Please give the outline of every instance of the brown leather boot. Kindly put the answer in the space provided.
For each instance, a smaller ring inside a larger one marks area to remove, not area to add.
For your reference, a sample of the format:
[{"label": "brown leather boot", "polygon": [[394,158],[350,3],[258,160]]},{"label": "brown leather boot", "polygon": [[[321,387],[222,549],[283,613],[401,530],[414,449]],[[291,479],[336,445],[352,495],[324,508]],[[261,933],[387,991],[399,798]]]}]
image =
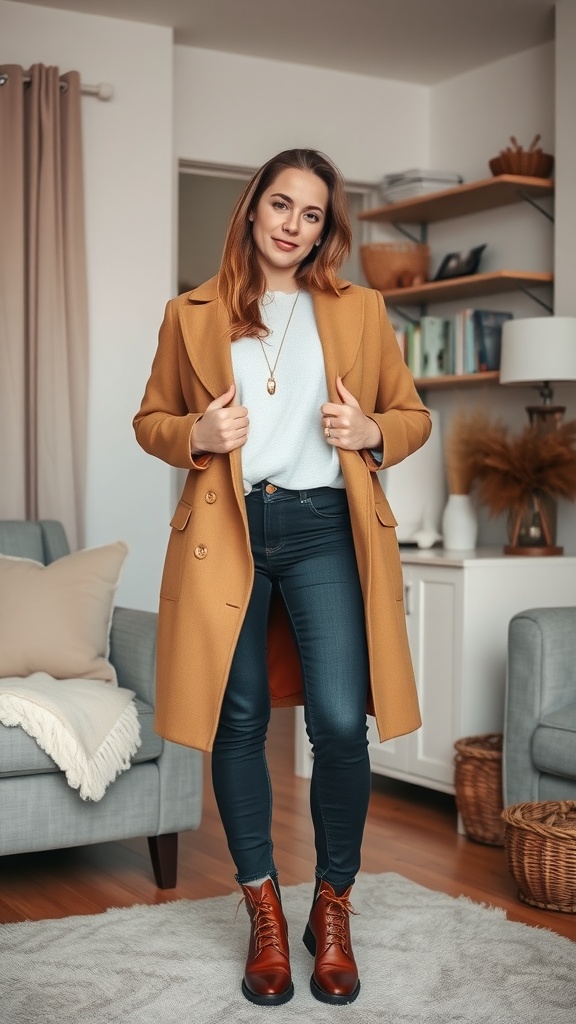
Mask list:
[{"label": "brown leather boot", "polygon": [[357,967],[351,945],[349,915],[354,912],[349,900],[351,885],[342,895],[337,896],[332,886],[322,880],[313,904],[303,940],[308,951],[315,956],[315,965],[310,984],[312,994],[320,1001],[333,1004],[344,1004],[354,1002],[360,990]]},{"label": "brown leather boot", "polygon": [[279,1005],[291,1000],[294,992],[290,969],[287,925],[282,909],[278,887],[272,879],[267,879],[260,888],[241,885],[251,923],[250,943],[242,986],[243,995],[254,1004]]}]

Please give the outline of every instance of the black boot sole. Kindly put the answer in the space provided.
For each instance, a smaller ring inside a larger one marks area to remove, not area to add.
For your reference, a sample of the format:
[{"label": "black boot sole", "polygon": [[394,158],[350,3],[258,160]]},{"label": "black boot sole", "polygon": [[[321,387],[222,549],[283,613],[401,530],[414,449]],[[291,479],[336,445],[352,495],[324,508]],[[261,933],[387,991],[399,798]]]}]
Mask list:
[{"label": "black boot sole", "polygon": [[291,1000],[294,994],[294,987],[293,983],[282,993],[266,995],[261,995],[253,992],[247,985],[244,979],[242,981],[242,992],[246,999],[257,1005],[267,1005],[271,1006],[284,1004]]},{"label": "black boot sole", "polygon": [[317,984],[313,974],[310,980],[310,989],[312,994],[318,1001],[329,1004],[336,1005],[342,1005],[352,1003],[357,997],[360,991],[360,981],[358,981],[356,988],[350,995],[341,995],[328,993]]}]

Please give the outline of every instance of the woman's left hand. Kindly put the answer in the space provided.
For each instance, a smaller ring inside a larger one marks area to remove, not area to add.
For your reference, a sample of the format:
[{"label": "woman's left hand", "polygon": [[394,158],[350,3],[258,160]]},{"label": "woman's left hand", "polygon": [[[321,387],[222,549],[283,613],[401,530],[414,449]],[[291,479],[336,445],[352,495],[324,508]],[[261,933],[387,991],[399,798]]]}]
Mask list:
[{"label": "woman's left hand", "polygon": [[382,436],[379,428],[375,421],[366,416],[362,411],[356,399],[344,386],[340,377],[336,377],[336,388],[343,404],[325,403],[321,406],[322,424],[327,443],[333,446],[349,450],[360,450],[365,448],[376,450],[382,450]]}]

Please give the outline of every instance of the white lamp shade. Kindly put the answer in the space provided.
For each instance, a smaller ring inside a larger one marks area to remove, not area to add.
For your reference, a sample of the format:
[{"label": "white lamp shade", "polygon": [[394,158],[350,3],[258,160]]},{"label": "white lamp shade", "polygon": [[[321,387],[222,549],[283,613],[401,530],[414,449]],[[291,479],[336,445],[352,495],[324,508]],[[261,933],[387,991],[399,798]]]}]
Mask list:
[{"label": "white lamp shade", "polygon": [[549,316],[524,319],[512,319],[503,323],[502,334],[500,376],[500,384],[534,384],[546,382],[576,381],[576,317]]}]

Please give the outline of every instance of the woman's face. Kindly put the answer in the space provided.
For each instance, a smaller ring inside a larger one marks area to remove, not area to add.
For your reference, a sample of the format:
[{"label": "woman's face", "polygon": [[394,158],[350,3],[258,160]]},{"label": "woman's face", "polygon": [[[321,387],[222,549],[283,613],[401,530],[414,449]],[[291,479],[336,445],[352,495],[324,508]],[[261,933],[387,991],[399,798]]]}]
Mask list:
[{"label": "woman's face", "polygon": [[280,173],[262,195],[250,219],[253,224],[253,238],[259,262],[270,290],[293,290],[292,280],[298,267],[321,238],[326,222],[329,199],[328,187],[319,177],[311,172],[288,167]]}]

